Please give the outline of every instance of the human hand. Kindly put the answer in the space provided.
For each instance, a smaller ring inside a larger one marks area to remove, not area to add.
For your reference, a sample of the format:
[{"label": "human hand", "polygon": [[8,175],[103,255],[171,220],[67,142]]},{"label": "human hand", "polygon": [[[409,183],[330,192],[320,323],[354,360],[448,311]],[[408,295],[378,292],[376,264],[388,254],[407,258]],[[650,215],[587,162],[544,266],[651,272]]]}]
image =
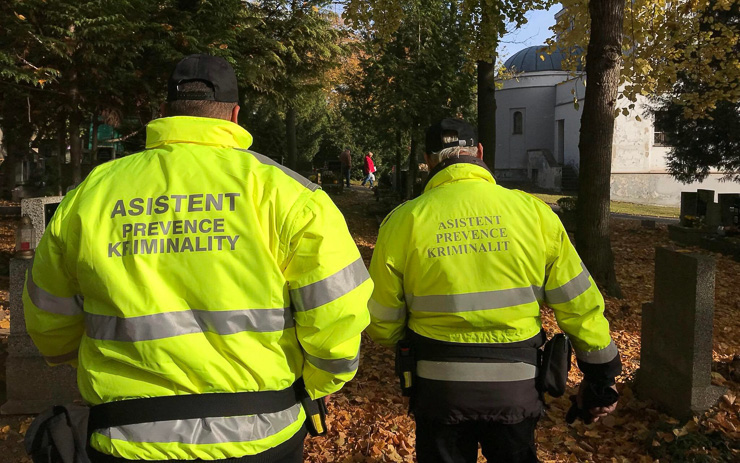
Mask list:
[{"label": "human hand", "polygon": [[331,394],[328,395],[323,397],[324,405],[327,406],[328,406],[330,400],[332,396]]},{"label": "human hand", "polygon": [[[610,405],[606,406],[593,407],[588,409],[588,413],[590,414],[590,419],[588,423],[595,422],[616,410],[618,401],[616,401]],[[583,409],[583,398],[587,383],[586,381],[582,381],[580,385],[576,400],[579,409]],[[617,392],[616,384],[609,387]]]}]

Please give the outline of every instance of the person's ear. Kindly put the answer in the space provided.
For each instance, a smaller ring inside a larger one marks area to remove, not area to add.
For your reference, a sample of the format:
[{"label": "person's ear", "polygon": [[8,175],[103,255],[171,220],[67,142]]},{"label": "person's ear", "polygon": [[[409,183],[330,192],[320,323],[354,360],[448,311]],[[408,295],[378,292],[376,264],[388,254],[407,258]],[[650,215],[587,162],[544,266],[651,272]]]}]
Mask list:
[{"label": "person's ear", "polygon": [[426,153],[424,153],[424,158],[425,162],[430,169],[434,166],[431,166],[430,159],[429,155]]},{"label": "person's ear", "polygon": [[238,116],[240,108],[240,106],[239,105],[235,105],[234,110],[233,108],[232,113],[230,121],[234,123],[238,123]]},{"label": "person's ear", "polygon": [[483,160],[483,146],[480,142],[478,145],[477,154],[477,156],[476,157],[481,160]]}]

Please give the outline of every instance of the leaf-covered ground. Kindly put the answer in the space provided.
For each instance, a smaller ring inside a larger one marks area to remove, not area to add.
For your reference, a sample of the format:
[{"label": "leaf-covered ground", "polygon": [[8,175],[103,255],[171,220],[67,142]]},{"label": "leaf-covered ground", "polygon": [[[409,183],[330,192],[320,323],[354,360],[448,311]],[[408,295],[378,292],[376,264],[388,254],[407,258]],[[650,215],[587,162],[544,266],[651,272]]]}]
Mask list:
[{"label": "leaf-covered ground", "polygon": [[[607,298],[606,314],[611,323],[613,337],[620,348],[625,369],[617,384],[622,397],[618,411],[595,425],[566,425],[564,419],[570,396],[580,380],[575,369],[571,374],[570,389],[565,397],[550,402],[546,415],[540,422],[537,433],[539,457],[543,462],[684,462],[740,461],[740,357],[733,363],[733,359],[740,351],[740,263],[717,254],[717,265],[715,312],[713,382],[728,388],[728,392],[712,410],[687,422],[681,422],[661,413],[650,403],[638,400],[631,391],[635,370],[639,367],[641,306],[653,298],[654,247],[670,244],[664,225],[653,230],[642,228],[639,221],[614,219],[612,225],[618,275],[625,297],[621,300]],[[360,369],[357,378],[332,398],[328,423],[330,431],[326,437],[307,440],[306,459],[309,463],[355,462],[412,462],[414,458],[414,425],[400,396],[393,370],[392,353],[364,338]],[[378,220],[387,210],[375,200],[368,190],[354,187],[334,199],[344,213],[350,229],[365,261],[369,264],[377,235]],[[0,417],[0,461],[14,463],[23,461],[22,438],[29,421],[28,417]],[[7,309],[7,262],[12,249],[13,223],[0,219],[0,305]],[[545,324],[552,335],[555,326],[552,314],[544,313]],[[0,312],[0,333],[8,318]],[[2,360],[7,341],[3,339]],[[0,378],[4,378],[4,366],[1,367]]]},{"label": "leaf-covered ground", "polygon": [[[631,391],[634,372],[639,367],[641,306],[653,299],[654,246],[670,245],[665,225],[653,230],[642,228],[638,220],[614,220],[612,226],[617,268],[625,299],[606,298],[606,314],[611,323],[613,337],[620,348],[625,368],[618,385],[622,398],[617,413],[589,427],[579,423],[571,427],[564,422],[565,413],[570,404],[568,397],[581,380],[575,368],[571,373],[570,389],[564,397],[550,402],[547,414],[540,422],[537,433],[539,458],[544,462],[613,462],[740,461],[740,398],[740,383],[730,381],[731,371],[740,381],[740,362],[735,362],[738,370],[731,370],[732,357],[740,352],[740,263],[717,254],[717,262],[714,349],[713,381],[730,389],[716,408],[690,422],[680,422],[656,410],[652,404],[638,400]],[[397,381],[393,373],[393,353],[365,339],[358,376],[332,401],[329,437],[311,440],[306,448],[310,462],[390,461],[413,461],[414,425],[399,395]],[[377,235],[378,219],[386,212],[365,189],[355,188],[334,199],[344,213],[355,240],[368,266]],[[552,335],[556,326],[551,313],[544,314],[545,325]]]}]

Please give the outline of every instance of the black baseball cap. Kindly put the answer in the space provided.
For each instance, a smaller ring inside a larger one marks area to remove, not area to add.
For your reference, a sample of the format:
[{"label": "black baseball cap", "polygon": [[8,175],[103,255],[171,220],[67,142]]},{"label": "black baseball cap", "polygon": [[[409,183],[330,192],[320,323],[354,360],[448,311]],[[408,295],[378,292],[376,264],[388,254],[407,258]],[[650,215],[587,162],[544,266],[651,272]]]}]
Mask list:
[{"label": "black baseball cap", "polygon": [[[460,119],[446,118],[430,126],[426,131],[425,148],[427,154],[435,153],[447,148],[461,146],[476,147],[478,142],[477,134],[475,128],[466,122]],[[445,132],[453,132],[457,134],[458,140],[453,142],[444,143],[442,137]]]},{"label": "black baseball cap", "polygon": [[[203,54],[194,54],[186,57],[177,64],[168,81],[168,94],[167,101],[186,100],[206,100],[222,102],[235,103],[239,102],[236,74],[231,65],[224,58]],[[182,92],[178,89],[180,84],[194,81],[202,81],[213,89],[209,92]]]}]

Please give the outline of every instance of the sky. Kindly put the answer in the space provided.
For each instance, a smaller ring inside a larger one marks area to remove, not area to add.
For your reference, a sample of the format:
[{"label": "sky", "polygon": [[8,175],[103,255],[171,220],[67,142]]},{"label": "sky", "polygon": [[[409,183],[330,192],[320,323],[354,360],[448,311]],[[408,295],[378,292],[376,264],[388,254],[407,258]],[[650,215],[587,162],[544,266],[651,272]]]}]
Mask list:
[{"label": "sky", "polygon": [[555,24],[554,16],[561,8],[561,4],[557,4],[548,10],[534,11],[527,14],[528,22],[521,29],[515,30],[503,37],[502,42],[499,47],[499,55],[502,61],[505,61],[508,57],[525,48],[531,46],[541,45],[545,43],[546,39],[552,36],[553,32],[548,28]]}]

